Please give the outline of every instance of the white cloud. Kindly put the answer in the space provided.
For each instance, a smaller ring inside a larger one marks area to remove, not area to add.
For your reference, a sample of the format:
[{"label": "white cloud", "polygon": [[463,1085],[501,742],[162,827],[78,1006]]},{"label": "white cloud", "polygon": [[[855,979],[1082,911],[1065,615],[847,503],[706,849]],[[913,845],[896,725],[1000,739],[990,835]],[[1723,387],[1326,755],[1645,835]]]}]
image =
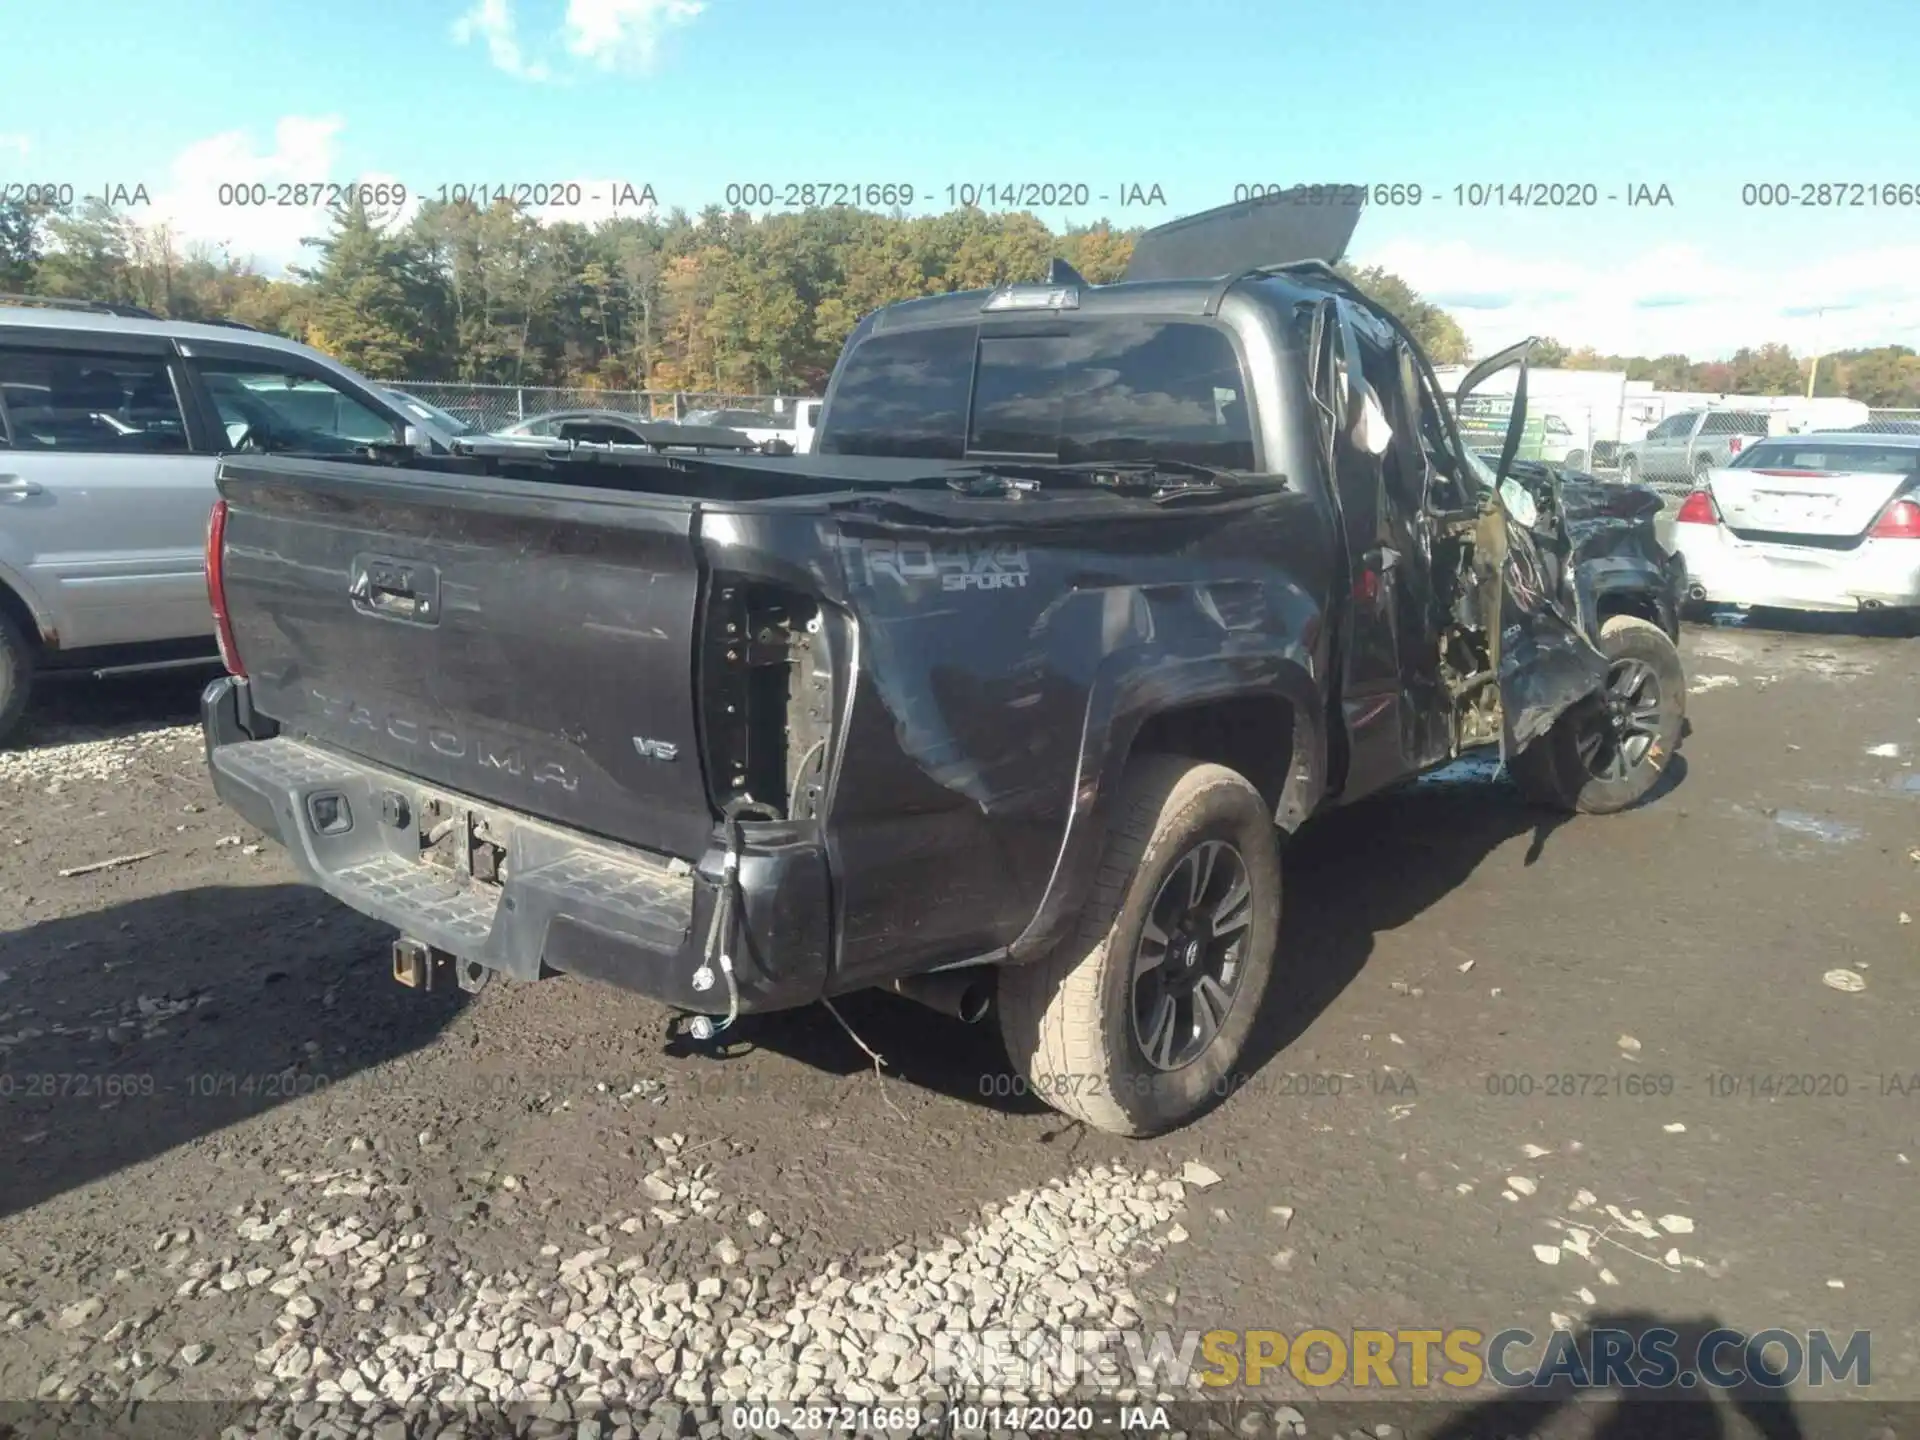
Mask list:
[{"label": "white cloud", "polygon": [[[247,131],[224,132],[191,144],[173,160],[167,180],[154,194],[152,206],[129,211],[130,217],[145,226],[167,225],[178,245],[207,242],[274,274],[304,257],[303,239],[325,233],[329,223],[327,187],[347,182],[381,182],[398,178],[374,172],[351,177],[338,174],[338,136],[345,124],[339,116],[285,116],[276,123],[271,147],[262,151]],[[308,206],[279,204],[282,186],[313,186]],[[418,202],[410,196],[407,212]]]},{"label": "white cloud", "polygon": [[564,29],[569,52],[604,68],[643,71],[652,68],[662,33],[670,28],[688,23],[704,12],[704,0],[568,0]]},{"label": "white cloud", "polygon": [[1888,343],[1920,344],[1920,246],[1892,246],[1806,258],[1784,256],[1776,265],[1740,266],[1724,264],[1696,245],[1659,246],[1595,265],[1504,253],[1463,243],[1434,245],[1394,240],[1355,257],[1356,264],[1381,264],[1455,316],[1480,356],[1527,334],[1551,336],[1570,346],[1589,345],[1604,353],[1654,355],[1681,351],[1694,359],[1724,357],[1739,347],[1779,341],[1804,354]]},{"label": "white cloud", "polygon": [[535,81],[544,81],[550,74],[544,62],[526,60],[521,49],[509,0],[475,0],[474,7],[453,22],[453,39],[462,46],[477,38],[484,40],[492,63],[500,70],[515,77]]},{"label": "white cloud", "polygon": [[[605,70],[644,73],[653,69],[663,33],[697,18],[705,9],[705,0],[567,0],[563,23],[541,49],[560,45],[576,60]],[[554,77],[545,60],[531,59],[521,44],[512,0],[473,0],[470,8],[453,22],[452,37],[460,45],[483,41],[492,64],[504,73],[524,80],[543,81]]]}]

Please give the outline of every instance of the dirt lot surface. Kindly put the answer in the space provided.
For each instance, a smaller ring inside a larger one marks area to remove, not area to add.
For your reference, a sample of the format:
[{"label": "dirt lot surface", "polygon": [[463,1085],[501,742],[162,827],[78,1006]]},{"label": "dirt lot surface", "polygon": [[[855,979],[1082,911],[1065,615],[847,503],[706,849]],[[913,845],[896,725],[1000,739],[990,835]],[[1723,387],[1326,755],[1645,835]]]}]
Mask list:
[{"label": "dirt lot surface", "polygon": [[[143,1402],[208,1434],[229,1423],[310,1433],[406,1433],[426,1400],[521,1399],[516,1425],[566,1435],[720,1433],[698,1401],[822,1393],[857,1400],[925,1390],[936,1333],[1004,1326],[1195,1330],[1644,1328],[1871,1332],[1871,1369],[1815,1391],[1797,1379],[1765,1433],[1872,1433],[1870,1407],[1920,1401],[1920,1275],[1914,1159],[1920,1156],[1920,684],[1920,641],[1721,625],[1687,631],[1692,731],[1659,799],[1623,816],[1542,824],[1487,767],[1466,766],[1311,826],[1288,849],[1282,1016],[1251,1084],[1197,1125],[1156,1142],[1121,1142],[1072,1125],[1012,1089],[996,1035],[885,997],[852,999],[843,1013],[888,1062],[885,1080],[824,1009],[742,1022],[732,1056],[682,1052],[660,1007],[582,980],[418,996],[387,976],[388,932],[297,883],[283,855],[218,806],[205,779],[191,681],[54,691],[0,766],[0,1400]],[[1240,1434],[1343,1433],[1325,1395],[1277,1367],[1233,1414]],[[1439,1414],[1405,1407],[1352,1433],[1431,1433]],[[1526,1420],[1535,1433],[1592,1433],[1594,1406]],[[1717,1401],[1697,1421],[1738,1434],[1753,1417]]]}]

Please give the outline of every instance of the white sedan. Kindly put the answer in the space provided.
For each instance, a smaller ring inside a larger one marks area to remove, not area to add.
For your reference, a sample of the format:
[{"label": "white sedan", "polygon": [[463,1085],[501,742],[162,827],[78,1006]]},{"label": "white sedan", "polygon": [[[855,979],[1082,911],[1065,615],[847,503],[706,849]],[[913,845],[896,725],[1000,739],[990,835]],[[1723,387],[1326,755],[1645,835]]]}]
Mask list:
[{"label": "white sedan", "polygon": [[1698,604],[1728,604],[1822,611],[1897,612],[1910,623],[1920,619],[1920,435],[1861,432],[1818,432],[1765,439],[1744,450],[1729,466],[1710,470],[1703,485],[1688,496],[1676,517],[1674,545],[1687,563],[1689,599]]}]

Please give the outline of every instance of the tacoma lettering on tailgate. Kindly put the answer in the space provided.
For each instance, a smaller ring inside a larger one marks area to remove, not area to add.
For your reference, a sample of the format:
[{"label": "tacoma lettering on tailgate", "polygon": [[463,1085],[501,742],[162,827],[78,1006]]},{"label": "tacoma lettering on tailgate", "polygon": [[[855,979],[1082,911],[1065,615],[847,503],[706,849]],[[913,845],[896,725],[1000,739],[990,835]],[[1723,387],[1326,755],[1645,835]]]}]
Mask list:
[{"label": "tacoma lettering on tailgate", "polygon": [[555,784],[570,793],[578,788],[579,779],[556,760],[528,760],[517,746],[503,745],[484,739],[472,739],[443,726],[427,725],[394,712],[381,712],[348,697],[332,696],[310,689],[310,693],[326,718],[383,735],[408,746],[426,745],[433,752],[450,759],[468,761],[480,768],[495,770],[517,778],[525,776],[537,784]]}]

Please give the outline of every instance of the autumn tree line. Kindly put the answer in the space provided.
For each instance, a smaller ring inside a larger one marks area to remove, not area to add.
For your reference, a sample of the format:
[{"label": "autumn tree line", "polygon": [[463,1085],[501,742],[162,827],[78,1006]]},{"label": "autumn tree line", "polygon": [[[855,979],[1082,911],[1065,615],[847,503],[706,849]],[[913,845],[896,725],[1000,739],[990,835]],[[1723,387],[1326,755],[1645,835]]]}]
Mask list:
[{"label": "autumn tree line", "polygon": [[[329,215],[310,264],[276,278],[214,246],[191,242],[96,202],[55,210],[0,202],[0,291],[133,304],[181,319],[229,318],[305,341],[374,377],[478,383],[749,393],[818,393],[852,325],[878,306],[914,297],[1042,278],[1050,258],[1063,258],[1095,284],[1120,278],[1137,233],[1101,223],[1057,233],[1031,214],[961,210],[910,218],[841,207],[754,217],[717,208],[587,224],[543,221],[512,205],[432,201],[401,223],[356,203]],[[1535,356],[1538,365],[1623,370],[1662,389],[1751,394],[1804,393],[1809,360],[1778,344],[1740,350],[1728,360],[1606,355],[1547,339]],[[1920,355],[1892,345],[1820,357],[1815,394],[1851,396],[1876,406],[1920,406]],[[1409,325],[1437,365],[1469,360],[1470,346],[1456,320],[1384,269],[1361,267],[1348,275]]]}]

